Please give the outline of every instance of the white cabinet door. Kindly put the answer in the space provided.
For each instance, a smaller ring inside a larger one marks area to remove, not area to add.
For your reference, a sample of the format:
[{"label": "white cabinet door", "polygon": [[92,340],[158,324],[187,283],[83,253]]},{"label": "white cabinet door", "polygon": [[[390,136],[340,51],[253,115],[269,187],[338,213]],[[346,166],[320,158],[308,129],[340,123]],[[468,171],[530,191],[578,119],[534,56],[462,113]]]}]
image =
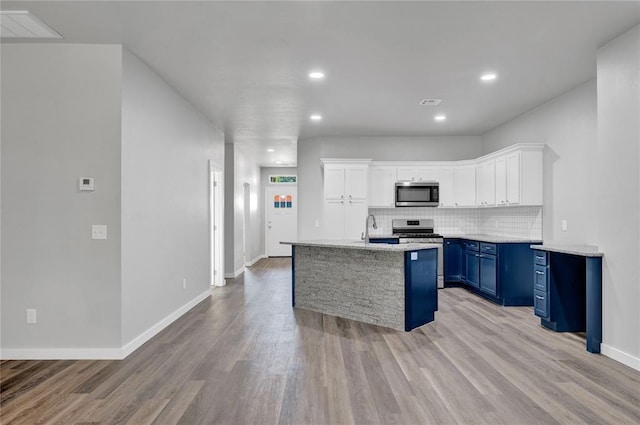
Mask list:
[{"label": "white cabinet door", "polygon": [[345,191],[345,168],[340,166],[330,166],[326,165],[324,169],[324,199],[344,199]]},{"label": "white cabinet door", "polygon": [[344,190],[345,200],[352,199],[366,199],[368,191],[368,166],[347,166],[345,169],[345,177]]},{"label": "white cabinet door", "polygon": [[345,227],[345,200],[332,199],[334,200],[324,200],[324,234],[326,239],[344,239]]},{"label": "white cabinet door", "polygon": [[453,169],[449,167],[444,167],[440,170],[439,177],[439,188],[440,206],[445,207],[449,207],[454,206],[454,198],[453,175]]},{"label": "white cabinet door", "polygon": [[414,168],[402,167],[397,167],[396,172],[397,177],[397,181],[411,181],[416,179],[416,171]]},{"label": "white cabinet door", "polygon": [[476,170],[474,165],[456,166],[453,171],[454,204],[454,206],[463,207],[471,207],[476,205]]},{"label": "white cabinet door", "polygon": [[440,169],[435,167],[429,167],[427,168],[420,168],[416,169],[416,180],[421,181],[439,181],[440,173]]},{"label": "white cabinet door", "polygon": [[370,207],[394,207],[395,203],[395,191],[396,171],[396,167],[380,166],[370,166],[369,191],[369,197],[368,199]]},{"label": "white cabinet door", "polygon": [[506,160],[506,204],[519,204],[521,199],[520,188],[520,153],[517,152],[512,154],[507,155]]},{"label": "white cabinet door", "polygon": [[365,222],[368,212],[367,202],[364,200],[351,200],[345,202],[345,239],[350,240],[361,239],[362,234],[365,230],[364,228]]},{"label": "white cabinet door", "polygon": [[495,182],[496,204],[503,206],[507,204],[507,162],[506,157],[501,157],[496,159],[495,166]]},{"label": "white cabinet door", "polygon": [[476,195],[477,199],[477,204],[480,206],[494,206],[496,202],[495,183],[496,185],[495,170],[495,160],[487,161],[477,166],[477,191]]}]

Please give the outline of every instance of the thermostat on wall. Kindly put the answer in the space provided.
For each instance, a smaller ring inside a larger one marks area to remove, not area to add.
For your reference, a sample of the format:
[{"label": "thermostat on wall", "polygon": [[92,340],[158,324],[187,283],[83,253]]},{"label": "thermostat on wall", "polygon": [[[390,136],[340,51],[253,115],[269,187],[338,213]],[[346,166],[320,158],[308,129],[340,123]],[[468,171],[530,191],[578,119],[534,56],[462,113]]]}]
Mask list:
[{"label": "thermostat on wall", "polygon": [[79,179],[79,190],[82,191],[94,191],[94,178],[86,177],[82,177],[80,178]]}]

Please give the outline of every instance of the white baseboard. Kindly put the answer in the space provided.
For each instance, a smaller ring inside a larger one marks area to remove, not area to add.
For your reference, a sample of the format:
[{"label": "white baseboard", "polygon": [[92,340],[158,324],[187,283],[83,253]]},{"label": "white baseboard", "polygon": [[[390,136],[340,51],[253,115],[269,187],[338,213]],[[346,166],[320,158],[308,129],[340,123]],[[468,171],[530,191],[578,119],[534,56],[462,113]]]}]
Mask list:
[{"label": "white baseboard", "polygon": [[253,266],[256,263],[262,259],[267,257],[267,256],[263,254],[258,256],[251,261],[246,264],[247,267]]},{"label": "white baseboard", "polygon": [[122,360],[157,334],[183,315],[192,308],[207,298],[211,295],[211,291],[207,290],[167,316],[127,344],[121,348],[63,348],[49,349],[45,348],[41,349],[0,349],[0,359],[5,360]]},{"label": "white baseboard", "polygon": [[632,368],[640,371],[640,358],[629,354],[622,351],[613,347],[609,346],[605,344],[601,344],[601,354],[602,354]]},{"label": "white baseboard", "polygon": [[225,278],[230,279],[234,279],[241,275],[244,271],[244,266],[232,273],[226,273],[224,276]]},{"label": "white baseboard", "polygon": [[0,359],[5,360],[120,360],[123,358],[121,348],[75,348],[53,349],[41,348],[43,349],[2,349],[0,352]]},{"label": "white baseboard", "polygon": [[173,312],[122,347],[122,358],[125,358],[134,351],[152,338],[195,306],[207,298],[211,295],[211,290],[209,289],[196,297],[178,309]]}]

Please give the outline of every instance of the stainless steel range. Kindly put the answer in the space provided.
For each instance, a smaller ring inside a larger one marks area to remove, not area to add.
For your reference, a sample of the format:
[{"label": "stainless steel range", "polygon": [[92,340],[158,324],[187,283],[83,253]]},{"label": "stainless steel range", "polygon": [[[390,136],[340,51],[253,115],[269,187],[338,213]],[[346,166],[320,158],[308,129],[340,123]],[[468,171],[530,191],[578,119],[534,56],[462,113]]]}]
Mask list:
[{"label": "stainless steel range", "polygon": [[392,226],[393,236],[399,238],[399,243],[427,243],[438,244],[438,264],[437,268],[438,278],[438,288],[444,288],[443,265],[443,236],[434,232],[434,219],[392,219]]}]

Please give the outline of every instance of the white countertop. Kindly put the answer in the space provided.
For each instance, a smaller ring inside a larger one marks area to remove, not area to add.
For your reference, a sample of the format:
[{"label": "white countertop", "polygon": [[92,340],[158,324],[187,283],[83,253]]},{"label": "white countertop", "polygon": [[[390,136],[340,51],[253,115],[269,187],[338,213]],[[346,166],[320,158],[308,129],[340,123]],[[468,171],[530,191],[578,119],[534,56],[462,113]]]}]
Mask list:
[{"label": "white countertop", "polygon": [[354,249],[377,251],[384,251],[401,252],[437,248],[443,246],[440,244],[426,244],[422,243],[396,244],[370,243],[365,245],[364,241],[354,240],[306,240],[293,242],[286,241],[280,243],[285,244],[303,246]]},{"label": "white countertop", "polygon": [[539,245],[531,245],[531,248],[537,250],[563,253],[581,256],[590,257],[603,257],[604,253],[600,252],[597,246],[585,245],[570,245],[550,243],[546,243]]},{"label": "white countertop", "polygon": [[484,234],[464,234],[460,235],[444,235],[445,238],[450,238],[465,239],[483,242],[496,243],[542,243],[542,239],[527,238],[523,238],[506,236],[500,236]]},{"label": "white countertop", "polygon": [[[498,243],[542,243],[542,239],[530,238],[524,238],[505,236],[500,236],[484,234],[444,234],[443,237],[446,238],[465,239],[483,242]],[[397,236],[386,234],[376,235],[370,235],[371,239],[399,238]]]}]

